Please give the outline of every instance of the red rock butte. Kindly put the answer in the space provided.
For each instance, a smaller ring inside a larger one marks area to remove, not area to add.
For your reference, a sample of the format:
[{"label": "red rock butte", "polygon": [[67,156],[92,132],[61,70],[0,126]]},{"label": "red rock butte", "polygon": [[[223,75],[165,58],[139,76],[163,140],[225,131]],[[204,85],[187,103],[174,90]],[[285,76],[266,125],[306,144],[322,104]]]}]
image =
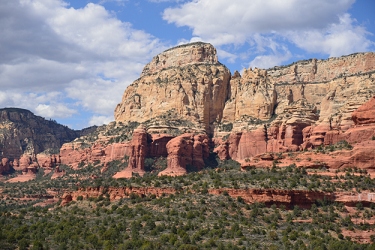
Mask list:
[{"label": "red rock butte", "polygon": [[[210,44],[199,42],[171,48],[157,55],[144,68],[139,78],[126,88],[121,101],[115,108],[115,122],[107,126],[107,134],[131,123],[144,125],[134,130],[131,139],[114,142],[115,136],[102,135],[94,141],[78,139],[70,143],[66,143],[60,148],[61,163],[77,168],[82,164],[97,162],[104,164],[114,160],[123,160],[124,155],[129,156],[129,163],[126,169],[114,177],[130,177],[134,174],[145,174],[144,162],[147,157],[167,157],[167,168],[158,174],[178,175],[185,174],[187,166],[192,165],[197,169],[201,169],[210,151],[217,153],[220,159],[232,159],[238,161],[245,167],[249,165],[269,165],[275,153],[307,150],[344,141],[353,145],[351,151],[343,151],[340,157],[333,161],[322,157],[327,167],[339,168],[357,165],[364,168],[371,168],[373,158],[366,155],[373,155],[371,140],[374,136],[375,52],[357,53],[345,56],[323,60],[313,59],[300,61],[284,66],[275,67],[268,69],[249,68],[240,73],[236,71],[232,74],[218,59],[216,49]],[[20,168],[27,159],[16,160],[20,157],[7,157],[15,162],[14,166]],[[8,112],[1,112],[5,120],[19,117]],[[40,166],[49,165],[48,160],[39,155]],[[11,154],[12,147],[0,150]],[[2,123],[5,129],[8,123]]]}]

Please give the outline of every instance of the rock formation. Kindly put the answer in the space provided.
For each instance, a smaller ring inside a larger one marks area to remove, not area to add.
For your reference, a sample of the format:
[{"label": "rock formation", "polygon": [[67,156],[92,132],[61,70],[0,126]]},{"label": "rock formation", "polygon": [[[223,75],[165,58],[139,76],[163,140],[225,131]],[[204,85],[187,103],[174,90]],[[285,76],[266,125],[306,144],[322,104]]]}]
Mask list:
[{"label": "rock formation", "polygon": [[12,164],[9,160],[8,158],[3,158],[2,160],[1,158],[0,167],[0,175],[4,173],[10,172],[11,170]]},{"label": "rock formation", "polygon": [[200,127],[209,132],[211,123],[220,121],[222,117],[222,111],[225,104],[230,76],[229,70],[217,60],[216,50],[212,45],[203,43],[194,43],[181,46],[166,51],[155,57],[144,69],[140,78],[133,82],[126,90],[123,96],[122,101],[115,109],[115,118],[117,122],[135,121],[142,122],[153,119],[164,114],[164,119],[169,120],[171,115],[175,115],[180,119],[189,120],[194,122],[196,127]]},{"label": "rock formation", "polygon": [[0,110],[0,127],[1,131],[0,136],[0,154],[12,160],[17,159],[24,154],[35,155],[41,152],[45,151],[49,152],[58,151],[63,144],[72,140],[82,135],[83,133],[92,131],[88,128],[86,132],[72,130],[65,126],[59,124],[52,120],[47,120],[41,117],[35,115],[31,112],[27,110],[15,108],[4,108]]},{"label": "rock formation", "polygon": [[352,119],[355,124],[356,125],[360,125],[375,124],[375,97],[372,97],[369,101],[365,103],[352,113]]},{"label": "rock formation", "polygon": [[128,142],[112,143],[108,144],[107,142],[99,141],[95,142],[91,145],[78,141],[73,142],[64,144],[60,150],[61,159],[61,163],[76,168],[81,164],[86,165],[90,163],[103,163],[123,159],[125,155],[130,156],[130,143]]},{"label": "rock formation", "polygon": [[[331,145],[344,140],[356,146],[342,157],[347,163],[328,163],[334,166],[347,166],[369,149],[357,143],[366,142],[374,135],[373,101],[363,105],[375,96],[375,53],[360,53],[324,60],[311,59],[269,69],[245,69],[241,74],[236,71],[232,76],[227,68],[218,61],[216,50],[211,44],[197,42],[169,49],[156,56],[145,66],[139,79],[135,80],[125,91],[122,100],[115,109],[115,122],[95,131],[91,136],[83,137],[63,145],[60,150],[61,162],[75,168],[90,163],[105,165],[112,160],[124,160],[124,156],[129,156],[129,167],[115,178],[128,177],[136,173],[142,175],[144,171],[144,158],[149,157],[167,157],[168,161],[167,168],[159,174],[181,175],[190,167],[201,169],[209,152],[208,148],[214,149],[221,159],[232,159],[242,162],[254,159],[265,160],[273,159],[273,153],[307,150],[326,145]],[[52,167],[55,160],[45,159],[38,153],[48,148],[59,147],[64,137],[69,131],[59,128],[55,137],[50,136],[46,147],[37,142],[35,128],[54,125],[33,118],[32,113],[11,109],[3,109],[0,114],[2,121],[1,128],[17,132],[0,134],[0,150],[4,156],[14,161],[14,168],[26,169],[31,160],[25,158],[17,159],[26,152],[30,155],[37,155],[37,161],[41,167]],[[28,130],[22,130],[14,125],[14,121],[31,121]],[[144,126],[134,130],[140,123]]]},{"label": "rock formation", "polygon": [[[115,114],[116,121],[145,121],[164,115],[164,119],[186,119],[195,122],[196,127],[202,126],[209,133],[215,132],[215,136],[220,136],[220,131],[233,131],[238,132],[255,131],[261,129],[263,123],[271,124],[269,132],[272,136],[270,146],[273,151],[297,150],[303,142],[303,129],[311,125],[336,127],[342,130],[347,129],[352,125],[351,113],[363,103],[375,94],[372,74],[375,70],[375,53],[359,53],[337,58],[331,58],[327,60],[310,60],[300,61],[287,66],[277,67],[266,70],[256,69],[247,69],[241,74],[236,72],[230,77],[227,69],[218,62],[215,49],[211,45],[203,43],[193,43],[170,49],[156,56],[150,63],[146,65],[139,79],[126,89],[121,103],[116,107]],[[284,116],[283,120],[279,117],[277,121],[271,123],[276,116]],[[286,134],[286,142],[281,141]],[[176,113],[178,118],[171,115]],[[293,117],[288,117],[288,113]]]},{"label": "rock formation", "polygon": [[269,78],[266,70],[254,69],[243,70],[245,71],[242,76],[237,72],[233,75],[230,81],[230,91],[229,91],[223,112],[223,117],[222,122],[234,122],[248,117],[252,117],[261,120],[267,120],[271,118],[274,112],[274,109],[276,104],[277,96],[274,85],[271,79]]},{"label": "rock formation", "polygon": [[145,172],[144,164],[145,158],[147,155],[147,134],[145,128],[141,126],[134,130],[133,137],[131,143],[131,145],[130,154],[128,162],[128,167],[124,170],[118,173],[113,177],[115,178],[130,178],[135,174],[139,174],[137,175],[143,176]]},{"label": "rock formation", "polygon": [[167,161],[168,161],[166,169],[159,173],[159,175],[165,175],[176,176],[183,175],[187,173],[187,168],[189,167],[195,170],[199,170],[203,169],[204,165],[204,159],[208,158],[209,154],[208,138],[207,135],[184,134],[169,141],[166,146],[168,153]]}]

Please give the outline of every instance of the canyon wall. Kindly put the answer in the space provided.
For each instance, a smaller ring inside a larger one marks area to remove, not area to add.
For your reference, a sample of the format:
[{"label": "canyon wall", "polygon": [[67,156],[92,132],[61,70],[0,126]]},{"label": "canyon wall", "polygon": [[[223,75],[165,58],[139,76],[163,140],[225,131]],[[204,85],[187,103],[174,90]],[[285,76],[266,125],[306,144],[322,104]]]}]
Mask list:
[{"label": "canyon wall", "polygon": [[[340,139],[355,142],[346,130],[352,131],[358,122],[354,119],[366,121],[370,118],[353,116],[355,111],[375,95],[375,54],[371,52],[354,54],[325,60],[314,59],[299,61],[286,66],[276,67],[266,70],[254,68],[245,69],[241,74],[237,71],[232,75],[228,75],[228,70],[218,62],[216,52],[212,45],[203,43],[194,43],[170,49],[155,57],[144,69],[139,79],[126,89],[121,103],[116,107],[115,114],[116,121],[149,120],[164,114],[163,119],[186,119],[193,122],[193,127],[204,128],[206,133],[213,136],[214,150],[221,159],[234,159],[239,161],[251,158],[264,153],[296,151],[337,143]],[[367,128],[367,132],[355,132],[363,134],[360,140],[373,133],[372,128]],[[363,112],[365,117],[372,111]],[[177,116],[170,115],[175,112]]]}]

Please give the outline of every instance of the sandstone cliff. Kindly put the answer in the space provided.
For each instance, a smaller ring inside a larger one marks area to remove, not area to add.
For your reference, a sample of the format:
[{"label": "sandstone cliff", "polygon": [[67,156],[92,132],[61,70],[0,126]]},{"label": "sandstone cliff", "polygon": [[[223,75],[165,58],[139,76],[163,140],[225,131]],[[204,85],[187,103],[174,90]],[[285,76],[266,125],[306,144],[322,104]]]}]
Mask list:
[{"label": "sandstone cliff", "polygon": [[230,73],[226,67],[218,62],[215,48],[212,45],[203,43],[195,43],[187,45],[181,46],[166,51],[155,57],[144,69],[140,78],[133,82],[126,90],[123,96],[122,101],[115,109],[115,119],[122,122],[131,121],[143,122],[157,117],[163,114],[166,120],[170,119],[172,115],[177,115],[178,119],[193,121],[196,127],[204,128],[208,133],[212,123],[221,121],[222,113],[227,95]]},{"label": "sandstone cliff", "polygon": [[[248,105],[249,109],[242,117],[231,116],[227,114],[237,112],[234,105],[244,90],[238,91],[239,84],[233,84],[243,82],[243,78],[248,78],[250,69],[245,71],[243,77],[236,73],[231,79],[231,87],[237,90],[229,92],[235,95],[226,104],[223,117],[227,119],[223,122],[233,122],[233,131],[227,140],[215,140],[217,146],[215,150],[222,159],[231,158],[238,160],[243,160],[267,152],[278,152],[297,151],[302,149],[334,144],[341,140],[346,140],[352,143],[359,142],[372,133],[372,128],[367,128],[367,135],[362,137],[348,136],[359,119],[365,123],[371,123],[371,109],[369,105],[364,108],[359,108],[375,94],[375,53],[359,53],[339,58],[331,58],[327,60],[315,60],[303,61],[284,67],[276,67],[267,71],[253,70],[258,76],[260,71],[263,81],[259,80],[260,85],[274,87],[273,92],[268,92],[263,88],[260,92],[269,97],[275,96],[275,100],[260,97],[265,108],[262,110],[269,110],[274,107],[273,111],[268,116],[258,117],[255,111],[260,110],[256,100]],[[215,135],[219,137],[224,135],[219,125]],[[358,117],[353,113],[363,110]],[[249,99],[253,98],[251,94],[247,94]],[[245,102],[241,101],[242,108]],[[235,117],[231,120],[227,118]]]},{"label": "sandstone cliff", "polygon": [[[62,163],[77,167],[81,163],[105,163],[114,160],[121,159],[126,155],[130,157],[129,169],[143,172],[144,157],[168,157],[168,168],[160,174],[181,174],[186,172],[186,167],[192,164],[196,168],[200,169],[209,149],[214,147],[221,159],[234,159],[242,162],[266,153],[297,151],[336,143],[340,140],[345,140],[355,143],[347,131],[360,136],[361,140],[373,132],[372,127],[367,126],[367,132],[353,132],[356,126],[373,123],[369,117],[372,108],[357,109],[375,94],[375,53],[359,53],[337,58],[322,60],[315,59],[296,62],[290,65],[268,69],[246,69],[242,73],[236,72],[232,75],[226,67],[219,63],[215,48],[209,44],[198,42],[169,49],[156,56],[144,68],[140,78],[136,80],[125,90],[122,101],[115,109],[115,122],[90,138],[82,137],[70,143],[64,144],[60,152]],[[132,130],[141,123],[144,127],[142,134]],[[196,145],[205,149],[196,149]]]},{"label": "sandstone cliff", "polygon": [[353,111],[375,94],[374,89],[375,53],[359,53],[341,57],[324,60],[311,59],[294,63],[290,65],[263,70],[259,69],[246,69],[242,74],[235,72],[231,77],[228,70],[218,62],[216,52],[212,45],[203,43],[193,43],[170,49],[156,56],[150,63],[146,65],[139,79],[126,89],[121,103],[116,107],[115,114],[116,121],[138,121],[143,122],[164,114],[164,119],[176,119],[170,115],[177,114],[178,118],[194,121],[194,127],[202,126],[208,133],[222,130],[220,125],[234,123],[232,127],[237,131],[253,129],[254,122],[266,121],[280,114],[294,102],[303,99],[310,105],[315,106],[319,114],[319,122],[334,125],[344,129],[353,124],[350,116]]}]

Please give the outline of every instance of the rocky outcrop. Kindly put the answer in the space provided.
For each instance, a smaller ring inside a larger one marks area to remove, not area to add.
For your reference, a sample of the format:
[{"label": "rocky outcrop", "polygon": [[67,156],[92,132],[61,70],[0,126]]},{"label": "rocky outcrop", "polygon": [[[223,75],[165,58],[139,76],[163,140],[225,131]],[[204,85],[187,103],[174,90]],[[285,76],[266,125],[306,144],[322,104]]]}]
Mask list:
[{"label": "rocky outcrop", "polygon": [[141,77],[154,74],[165,69],[185,66],[191,64],[217,64],[218,60],[216,50],[212,45],[206,43],[196,42],[198,43],[193,43],[179,46],[169,49],[158,55],[153,58],[152,61],[145,66],[142,72]]},{"label": "rocky outcrop", "polygon": [[[289,208],[292,208],[297,205],[303,208],[307,208],[319,201],[327,200],[327,201],[343,203],[348,206],[355,206],[358,202],[362,202],[366,204],[374,203],[374,193],[364,192],[360,193],[352,192],[325,192],[302,190],[263,189],[239,189],[223,188],[221,189],[209,189],[208,193],[212,195],[222,195],[226,194],[234,198],[240,197],[247,203],[263,203],[266,205],[278,204],[276,205],[284,205]],[[97,198],[104,195],[108,195],[111,201],[117,200],[123,198],[128,198],[132,195],[137,195],[144,197],[154,195],[158,197],[165,195],[174,194],[178,191],[173,188],[139,187],[82,187],[76,191],[63,193],[61,206],[73,201],[77,201],[79,196],[83,199],[93,198]]]},{"label": "rocky outcrop", "polygon": [[10,162],[8,158],[2,158],[0,162],[0,175],[4,173],[7,173],[11,171],[12,163],[13,162]]},{"label": "rocky outcrop", "polygon": [[365,103],[352,113],[352,119],[356,126],[357,125],[362,125],[371,124],[375,124],[375,97],[372,97],[369,101]]},{"label": "rocky outcrop", "polygon": [[[0,154],[12,160],[17,159],[24,154],[35,155],[44,151],[49,152],[57,152],[64,143],[71,141],[83,134],[85,132],[72,130],[65,126],[59,124],[52,120],[47,120],[41,117],[35,115],[31,112],[27,110],[15,108],[5,108],[0,110]],[[86,132],[90,132],[89,128]]]},{"label": "rocky outcrop", "polygon": [[[322,151],[308,152],[298,154],[298,161],[293,157],[282,157],[283,159],[278,160],[280,166],[286,166],[293,163],[300,167],[308,167],[312,168],[324,166],[328,168],[339,169],[357,167],[363,169],[373,169],[375,160],[375,122],[372,120],[375,113],[375,98],[372,98],[352,113],[353,121],[354,125],[345,130],[338,128],[333,128],[328,125],[322,124],[315,126],[308,126],[302,129],[303,138],[303,142],[300,146],[300,149],[311,149],[320,147]],[[251,166],[271,166],[273,162],[260,162],[261,154],[245,162],[242,161],[242,167]],[[237,160],[242,160],[245,158],[237,158]],[[281,152],[275,150],[272,152]],[[268,143],[272,142],[272,138]],[[290,151],[297,151],[295,150],[287,150]]]},{"label": "rocky outcrop", "polygon": [[[129,177],[136,173],[142,175],[144,171],[144,161],[146,157],[168,157],[168,167],[159,174],[180,175],[186,173],[187,168],[201,169],[208,154],[208,147],[215,145],[214,151],[223,159],[234,159],[241,162],[256,159],[270,161],[273,153],[278,153],[311,149],[321,146],[334,144],[343,140],[356,145],[349,155],[341,156],[345,161],[338,164],[328,163],[334,166],[347,166],[363,156],[370,148],[359,146],[359,142],[364,142],[374,135],[374,101],[361,106],[375,95],[375,53],[359,53],[337,58],[322,60],[311,59],[294,63],[290,65],[268,69],[246,69],[241,74],[236,71],[232,76],[227,68],[218,61],[216,50],[211,44],[199,42],[180,46],[167,50],[156,56],[145,66],[139,79],[135,80],[125,91],[122,100],[115,109],[115,122],[110,124],[101,132],[96,131],[93,136],[79,139],[64,144],[60,151],[61,163],[76,167],[90,163],[104,164],[103,172],[108,168],[108,162],[129,157],[129,166],[121,174],[117,173],[116,178]],[[38,153],[49,148],[59,148],[63,142],[77,136],[77,132],[60,127],[53,121],[47,121],[34,116],[29,111],[14,109],[2,109],[0,113],[0,128],[7,132],[0,135],[0,153],[14,162],[13,167],[19,169],[26,169],[36,161],[25,158],[16,161],[21,155],[36,156],[38,167],[52,168],[56,160]],[[141,123],[146,127],[136,129],[131,137],[132,130]],[[39,136],[41,131],[46,132],[47,136]]]},{"label": "rocky outcrop", "polygon": [[216,51],[212,45],[204,43],[193,43],[184,46],[180,46],[166,51],[155,57],[152,62],[145,67],[140,78],[133,82],[126,90],[123,96],[122,101],[115,109],[115,117],[116,121],[121,122],[131,121],[144,122],[163,115],[165,120],[170,119],[172,115],[177,117],[177,119],[189,120],[195,123],[195,127],[200,127],[209,132],[211,123],[221,121],[223,108],[225,104],[230,76],[229,70],[223,65],[218,62],[217,58]]},{"label": "rocky outcrop", "polygon": [[291,102],[277,118],[271,123],[265,123],[259,124],[257,128],[249,131],[237,132],[232,133],[226,141],[217,141],[215,150],[213,151],[218,153],[220,159],[230,159],[241,160],[249,158],[268,152],[279,152],[296,151],[300,149],[300,146],[303,142],[303,130],[310,125],[315,123],[318,119],[317,111],[315,106],[308,103],[305,99],[301,99],[295,102]]},{"label": "rocky outcrop", "polygon": [[91,145],[88,145],[82,142],[78,141],[73,142],[64,144],[60,150],[61,159],[61,163],[76,168],[81,164],[86,165],[90,163],[103,163],[118,160],[124,159],[124,156],[130,156],[130,143],[128,142],[114,143],[110,144],[99,141],[95,142]]},{"label": "rocky outcrop", "polygon": [[36,154],[36,158],[39,165],[41,167],[50,169],[55,168],[60,165],[61,165],[61,156],[59,155],[47,155],[42,153],[37,155]]},{"label": "rocky outcrop", "polygon": [[145,172],[144,162],[147,155],[148,154],[147,149],[147,133],[144,127],[141,126],[134,130],[132,139],[131,143],[130,154],[128,162],[128,165],[126,169],[122,171],[117,173],[113,178],[131,178],[135,174],[139,174],[137,175],[143,176]]},{"label": "rocky outcrop", "polygon": [[360,142],[364,142],[371,139],[375,134],[375,97],[371,97],[370,100],[364,103],[351,113],[352,123],[349,127],[341,127],[331,123],[327,124],[326,123],[322,123],[316,126],[313,125],[304,129],[303,134],[304,142],[302,146],[304,148],[310,148],[322,145],[331,145],[337,143],[341,141],[346,141],[352,144]]},{"label": "rocky outcrop", "polygon": [[219,195],[225,193],[234,198],[240,197],[247,203],[263,203],[267,205],[277,204],[278,205],[284,205],[289,208],[297,205],[301,207],[309,207],[317,201],[320,200],[327,200],[331,201],[335,200],[335,195],[331,193],[320,192],[316,191],[296,190],[291,190],[257,189],[231,189],[227,188],[225,189],[210,189],[209,192],[210,194]]},{"label": "rocky outcrop", "polygon": [[208,139],[207,135],[184,134],[173,139],[169,141],[166,146],[168,154],[167,161],[167,168],[158,174],[163,175],[176,176],[183,175],[187,173],[187,168],[194,168],[194,170],[201,170],[205,166],[204,159],[208,158],[209,154],[209,150]]},{"label": "rocky outcrop", "polygon": [[242,76],[237,72],[235,72],[230,81],[230,87],[224,109],[222,122],[232,122],[252,117],[261,120],[267,120],[271,118],[274,112],[274,109],[276,104],[277,96],[272,79],[269,78],[266,70],[262,70],[255,68],[253,71],[251,68],[247,70],[245,69]]},{"label": "rocky outcrop", "polygon": [[268,74],[273,78],[274,78],[276,83],[298,83],[302,82],[307,83],[312,83],[327,82],[334,79],[359,74],[366,72],[374,71],[375,61],[375,53],[356,53],[350,55],[339,57],[335,57],[324,60],[311,59],[299,61],[286,66],[275,67],[267,70]]},{"label": "rocky outcrop", "polygon": [[63,177],[65,175],[65,171],[60,169],[59,165],[58,167],[57,165],[56,167],[53,171],[53,173],[51,177],[51,179],[54,179]]},{"label": "rocky outcrop", "polygon": [[[375,53],[359,53],[337,58],[322,60],[314,59],[296,62],[290,65],[263,70],[258,68],[244,70],[242,75],[237,71],[231,76],[226,68],[218,62],[215,49],[209,44],[201,43],[193,43],[170,49],[156,56],[144,69],[139,79],[126,89],[121,103],[116,107],[115,116],[117,121],[144,121],[161,117],[166,120],[180,119],[192,121],[195,127],[204,128],[207,133],[214,136],[215,150],[222,159],[231,159],[243,160],[267,152],[279,152],[296,151],[337,142],[344,137],[340,135],[354,126],[352,113],[375,94]],[[174,147],[172,155],[179,155],[179,147],[185,147],[186,139],[174,139]],[[170,158],[173,166],[180,166],[179,160]],[[364,120],[358,115],[359,120]]]}]

